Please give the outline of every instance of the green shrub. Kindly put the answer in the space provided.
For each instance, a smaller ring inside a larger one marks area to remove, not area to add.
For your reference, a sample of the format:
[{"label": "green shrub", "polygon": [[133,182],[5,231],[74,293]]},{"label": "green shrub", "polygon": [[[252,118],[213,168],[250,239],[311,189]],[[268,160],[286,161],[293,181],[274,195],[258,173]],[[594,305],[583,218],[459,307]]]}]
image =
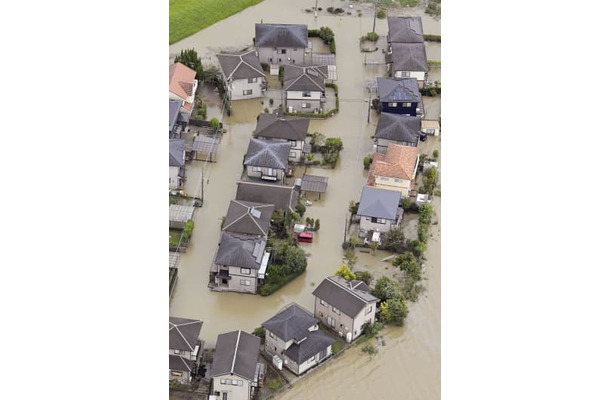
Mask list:
[{"label": "green shrub", "polygon": [[379,10],[377,13],[377,17],[378,19],[382,19],[386,18],[386,14],[384,10]]},{"label": "green shrub", "polygon": [[379,34],[378,34],[375,32],[368,32],[366,35],[361,37],[361,41],[370,40],[368,41],[376,42],[379,38]]},{"label": "green shrub", "polygon": [[252,333],[253,335],[264,339],[265,337],[265,332],[263,327],[262,326],[255,328],[255,329]]},{"label": "green shrub", "polygon": [[400,326],[404,325],[404,320],[408,314],[408,309],[405,301],[401,296],[391,298],[386,301],[381,303],[380,308],[380,317],[383,322]]},{"label": "green shrub", "polygon": [[312,9],[307,8],[306,10],[305,8],[305,12],[308,13],[312,13],[313,12]]},{"label": "green shrub", "polygon": [[377,280],[374,287],[372,291],[372,295],[383,301],[400,296],[400,291],[397,282],[386,276],[383,276]]},{"label": "green shrub", "polygon": [[433,158],[436,160],[437,159],[439,155],[439,151],[438,150],[434,150],[433,153]]},{"label": "green shrub", "polygon": [[306,207],[303,203],[299,201],[295,207],[296,212],[302,217],[305,213],[306,211]]},{"label": "green shrub", "polygon": [[362,347],[361,351],[370,355],[372,355],[378,352],[378,350],[371,344],[369,343]]},{"label": "green shrub", "polygon": [[359,280],[363,281],[365,284],[369,285],[373,278],[372,274],[370,272],[366,271],[354,271],[355,276],[356,274],[356,279]]},{"label": "green shrub", "polygon": [[370,155],[368,155],[363,158],[364,169],[369,170],[370,166],[372,162],[372,158]]},{"label": "green shrub", "polygon": [[441,36],[439,35],[424,34],[423,36],[425,41],[441,42]]},{"label": "green shrub", "polygon": [[344,263],[336,270],[334,275],[339,276],[348,281],[356,279],[356,276],[351,270],[347,264]]},{"label": "green shrub", "polygon": [[326,10],[327,12],[332,13],[334,12],[334,7],[328,7]]},{"label": "green shrub", "polygon": [[217,118],[213,118],[210,120],[210,124],[212,128],[216,131],[219,127],[220,126],[220,122]]},{"label": "green shrub", "polygon": [[320,221],[321,220],[317,219],[315,221],[314,227],[314,231],[318,231],[320,228]]},{"label": "green shrub", "polygon": [[184,233],[187,238],[190,237],[194,228],[194,221],[190,219],[186,222]]}]

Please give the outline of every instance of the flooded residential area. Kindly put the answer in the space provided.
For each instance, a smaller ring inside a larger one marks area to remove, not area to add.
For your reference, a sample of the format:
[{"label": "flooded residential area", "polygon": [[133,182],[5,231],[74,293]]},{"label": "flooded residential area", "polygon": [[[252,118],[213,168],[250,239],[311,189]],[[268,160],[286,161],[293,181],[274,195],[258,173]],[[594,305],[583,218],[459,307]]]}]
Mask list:
[{"label": "flooded residential area", "polygon": [[[197,91],[207,104],[207,119],[218,118],[223,128],[214,162],[191,160],[185,163],[183,192],[192,196],[202,193],[201,207],[195,207],[192,219],[194,223],[187,250],[178,254],[176,263],[177,277],[169,301],[169,316],[203,321],[199,337],[204,350],[215,348],[219,335],[233,331],[252,332],[287,306],[295,303],[313,313],[316,298],[311,294],[324,279],[334,274],[344,261],[343,242],[358,234],[358,222],[350,216],[350,202],[359,202],[370,172],[363,167],[363,159],[376,153],[373,139],[380,116],[371,106],[371,98],[376,96],[377,77],[388,77],[385,51],[361,52],[360,38],[373,30],[373,3],[334,1],[314,2],[323,10],[316,13],[304,11],[315,3],[293,0],[265,0],[169,46],[169,64],[184,49],[195,49],[204,67],[219,66],[216,54],[253,48],[256,24],[306,24],[308,29],[331,28],[335,36],[336,85],[339,89],[339,112],[325,119],[310,119],[307,133],[320,132],[327,138],[341,138],[343,146],[335,167],[308,164],[306,173],[327,178],[326,191],[320,195],[307,193],[304,218],[319,219],[320,223],[311,243],[298,243],[307,255],[307,270],[269,296],[210,290],[210,274],[222,235],[223,222],[231,201],[236,199],[237,183],[244,178],[244,159],[257,126],[257,117],[267,109],[271,111],[278,108],[282,97],[276,97],[273,104],[275,77],[267,75],[269,90],[259,98],[232,101],[230,117],[224,109],[218,93],[210,84],[200,84]],[[294,383],[275,394],[276,399],[307,399],[321,397],[336,399],[382,398],[387,399],[441,399],[441,198],[439,193],[430,200],[434,211],[422,265],[424,291],[416,302],[408,302],[408,315],[403,326],[385,326],[377,338],[369,339],[377,348],[376,354],[367,354],[354,346],[302,376]],[[392,251],[355,247],[357,259],[351,270],[371,272],[373,283],[382,276],[398,276],[402,272],[392,264]],[[421,17],[424,35],[441,35],[441,20],[424,13],[425,5],[410,8],[386,8],[388,16]],[[417,145],[419,155],[425,154],[430,161],[435,150],[440,190],[441,154],[441,136],[429,135]],[[428,70],[428,82],[441,82],[441,42],[425,42],[427,59],[439,63]],[[425,120],[440,121],[441,97],[422,96]],[[400,225],[408,239],[417,239],[417,214],[405,214]],[[387,18],[375,20],[375,29],[384,47],[388,33]],[[305,165],[295,165],[293,177],[286,178],[286,184],[294,184],[305,172]],[[332,15],[325,10],[330,7],[341,7],[352,14]],[[182,132],[180,137],[192,141],[192,131]],[[333,107],[335,99],[328,98],[325,111]]]}]

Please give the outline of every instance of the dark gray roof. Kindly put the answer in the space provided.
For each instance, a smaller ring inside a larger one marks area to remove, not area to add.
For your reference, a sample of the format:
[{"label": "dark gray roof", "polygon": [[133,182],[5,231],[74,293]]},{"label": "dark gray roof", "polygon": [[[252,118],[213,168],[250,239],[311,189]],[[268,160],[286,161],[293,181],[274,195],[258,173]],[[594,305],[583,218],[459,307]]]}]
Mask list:
[{"label": "dark gray roof", "polygon": [[396,43],[392,45],[392,53],[387,55],[386,60],[388,63],[392,63],[392,71],[423,71],[427,72],[429,68],[428,67],[425,45],[424,43]]},{"label": "dark gray roof", "polygon": [[417,79],[413,78],[397,79],[381,78],[377,78],[378,93],[381,102],[397,102],[401,101],[408,102],[421,102],[421,95],[418,86]]},{"label": "dark gray roof", "polygon": [[265,77],[265,74],[254,49],[243,53],[230,53],[216,54],[223,72],[227,80],[234,79],[241,79],[261,77]]},{"label": "dark gray roof", "polygon": [[235,200],[231,200],[222,229],[223,231],[236,233],[267,236],[267,235],[272,214],[274,210],[274,205],[252,202]]},{"label": "dark gray roof", "polygon": [[285,308],[270,319],[264,322],[262,326],[277,336],[285,342],[294,339],[297,341],[309,336],[310,333],[309,328],[317,324],[318,320],[307,311],[298,305],[293,303]]},{"label": "dark gray roof", "polygon": [[182,100],[170,100],[169,103],[169,131],[171,131],[176,123],[180,114],[180,108],[182,104]]},{"label": "dark gray roof", "polygon": [[172,349],[187,350],[192,352],[195,348],[199,339],[199,335],[202,327],[203,321],[174,317],[169,317],[169,348]]},{"label": "dark gray roof", "polygon": [[288,165],[288,160],[291,146],[288,142],[273,140],[266,140],[251,138],[250,141],[244,162],[244,165],[251,166],[271,168],[286,170]]},{"label": "dark gray roof", "polygon": [[194,362],[190,360],[184,358],[180,356],[169,354],[169,369],[176,371],[182,371],[191,372]]},{"label": "dark gray roof", "polygon": [[252,381],[256,378],[256,368],[261,340],[259,337],[250,334],[240,330],[218,335],[212,366],[210,372],[210,377],[213,377],[226,374],[235,374],[245,379]]},{"label": "dark gray roof", "polygon": [[388,27],[388,43],[424,43],[422,22],[421,17],[387,17]]},{"label": "dark gray roof", "polygon": [[305,48],[308,46],[307,26],[300,24],[255,24],[255,43],[257,47],[282,47]]},{"label": "dark gray roof", "polygon": [[259,269],[260,268],[266,244],[266,239],[254,237],[247,235],[230,234],[226,232],[223,232],[215,260],[215,263],[219,265],[233,266],[243,268]]},{"label": "dark gray roof", "polygon": [[325,91],[325,83],[324,81],[328,73],[328,66],[303,66],[288,64],[284,66],[284,90],[301,91]]},{"label": "dark gray roof", "polygon": [[299,344],[293,343],[284,353],[287,357],[294,361],[299,365],[306,361],[320,352],[324,350],[334,343],[335,340],[331,338],[318,329],[317,331],[310,332],[306,339]]},{"label": "dark gray roof", "polygon": [[184,166],[184,151],[185,143],[183,139],[169,139],[169,166],[173,166],[182,167]]},{"label": "dark gray roof", "polygon": [[270,114],[262,113],[259,116],[254,136],[298,141],[299,140],[305,140],[309,126],[309,119],[305,118],[285,116],[279,116],[276,114]]},{"label": "dark gray roof", "polygon": [[309,192],[324,193],[327,187],[328,177],[319,176],[311,175],[303,175],[302,179],[301,188],[302,191]]},{"label": "dark gray roof", "polygon": [[381,189],[364,185],[361,196],[359,207],[357,213],[360,216],[366,216],[393,220],[396,218],[398,207],[401,197],[401,193],[398,191]]},{"label": "dark gray roof", "polygon": [[411,116],[389,113],[381,113],[377,125],[374,138],[379,139],[386,139],[401,142],[415,143],[417,145],[421,128],[421,116]]},{"label": "dark gray roof", "polygon": [[293,186],[289,186],[277,184],[257,182],[239,181],[235,199],[268,204],[273,204],[276,210],[279,209],[288,209],[291,211],[295,211],[298,198],[298,193],[295,191]]},{"label": "dark gray roof", "polygon": [[338,309],[343,313],[354,318],[361,312],[364,307],[371,303],[375,303],[380,300],[370,294],[370,288],[364,282],[357,280],[349,281],[337,276],[332,276],[324,279],[312,293],[312,294]]}]

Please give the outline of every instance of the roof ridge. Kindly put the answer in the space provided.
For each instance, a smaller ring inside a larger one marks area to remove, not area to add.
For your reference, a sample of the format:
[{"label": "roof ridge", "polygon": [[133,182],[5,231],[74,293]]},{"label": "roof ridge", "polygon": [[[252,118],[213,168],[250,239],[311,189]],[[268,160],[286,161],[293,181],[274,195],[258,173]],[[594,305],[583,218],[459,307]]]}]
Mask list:
[{"label": "roof ridge", "polygon": [[366,303],[369,301],[367,301],[358,295],[353,292],[352,290],[349,290],[345,287],[334,281],[328,277],[324,279],[326,279],[333,283],[335,285],[343,289],[349,293],[353,295]]},{"label": "roof ridge", "polygon": [[231,369],[231,374],[235,373],[234,372],[234,367],[236,359],[238,347],[239,347],[240,336],[241,334],[241,330],[242,329],[238,330],[238,334],[234,351],[234,354]]}]

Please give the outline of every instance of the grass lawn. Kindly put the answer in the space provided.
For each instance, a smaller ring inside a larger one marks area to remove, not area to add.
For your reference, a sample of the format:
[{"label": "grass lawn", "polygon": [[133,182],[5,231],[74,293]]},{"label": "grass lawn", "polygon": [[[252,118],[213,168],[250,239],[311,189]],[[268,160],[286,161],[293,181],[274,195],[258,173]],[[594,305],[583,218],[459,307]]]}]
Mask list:
[{"label": "grass lawn", "polygon": [[[250,6],[260,3],[263,0],[170,0],[169,5],[169,43],[172,44],[205,28]],[[251,26],[253,37],[254,35],[254,30]]]},{"label": "grass lawn", "polygon": [[183,230],[169,229],[169,245],[175,247],[179,246],[180,238],[181,237]]}]

